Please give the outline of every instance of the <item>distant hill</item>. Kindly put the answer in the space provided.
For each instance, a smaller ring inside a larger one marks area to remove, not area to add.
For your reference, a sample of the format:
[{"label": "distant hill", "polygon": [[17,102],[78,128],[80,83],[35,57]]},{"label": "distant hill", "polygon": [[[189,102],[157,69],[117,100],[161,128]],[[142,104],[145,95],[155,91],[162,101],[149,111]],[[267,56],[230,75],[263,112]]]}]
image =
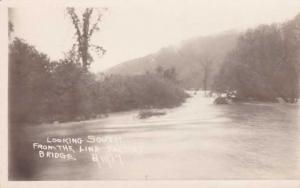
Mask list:
[{"label": "distant hill", "polygon": [[174,68],[176,69],[177,79],[185,88],[198,88],[202,87],[203,73],[203,68],[201,65],[204,59],[210,59],[211,63],[208,82],[210,84],[213,80],[214,76],[219,70],[226,54],[235,47],[238,36],[238,33],[234,32],[227,32],[215,36],[201,37],[194,38],[184,41],[179,46],[171,46],[160,49],[158,52],[142,57],[124,62],[106,71],[105,74],[133,75],[142,74],[155,71],[159,65],[164,69],[175,67]]}]

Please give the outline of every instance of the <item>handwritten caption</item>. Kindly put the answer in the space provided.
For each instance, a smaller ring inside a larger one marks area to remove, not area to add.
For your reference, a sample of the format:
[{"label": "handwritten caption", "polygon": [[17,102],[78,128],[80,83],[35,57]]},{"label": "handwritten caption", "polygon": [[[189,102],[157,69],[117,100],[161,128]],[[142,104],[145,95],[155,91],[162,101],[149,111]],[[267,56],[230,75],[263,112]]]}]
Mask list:
[{"label": "handwritten caption", "polygon": [[34,151],[38,158],[45,159],[64,160],[69,161],[88,160],[97,163],[99,167],[111,167],[116,164],[124,166],[125,162],[125,158],[131,155],[138,154],[142,154],[142,149],[136,145],[132,145],[127,144],[121,136],[96,136],[91,135],[84,137],[47,137],[42,143],[36,142],[32,142],[32,147]]}]

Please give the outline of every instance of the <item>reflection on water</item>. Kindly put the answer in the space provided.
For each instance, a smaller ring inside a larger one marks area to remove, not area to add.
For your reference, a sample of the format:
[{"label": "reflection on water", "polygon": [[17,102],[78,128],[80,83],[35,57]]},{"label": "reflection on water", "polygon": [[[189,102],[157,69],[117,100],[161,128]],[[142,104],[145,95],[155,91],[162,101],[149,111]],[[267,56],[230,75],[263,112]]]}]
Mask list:
[{"label": "reflection on water", "polygon": [[125,145],[139,148],[141,152],[134,152],[130,151],[123,153],[122,159],[124,163],[110,166],[100,166],[90,161],[87,156],[78,156],[78,161],[52,160],[43,160],[35,158],[36,165],[33,175],[33,179],[57,180],[62,179],[174,179],[300,179],[300,150],[298,114],[298,105],[257,103],[251,104],[213,105],[212,99],[203,97],[202,94],[196,94],[180,107],[166,110],[166,115],[141,120],[137,118],[138,111],[112,114],[109,118],[84,122],[49,125],[45,125],[27,129],[28,137],[27,142],[43,142],[47,136],[58,137],[84,137],[88,135],[105,136],[121,136]]}]

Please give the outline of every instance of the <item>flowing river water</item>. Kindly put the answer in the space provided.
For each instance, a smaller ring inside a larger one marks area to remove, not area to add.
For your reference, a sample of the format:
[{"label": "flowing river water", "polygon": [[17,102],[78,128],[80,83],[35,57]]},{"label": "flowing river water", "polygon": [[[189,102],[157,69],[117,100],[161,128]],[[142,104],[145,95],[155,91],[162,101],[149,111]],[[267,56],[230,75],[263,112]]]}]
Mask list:
[{"label": "flowing river water", "polygon": [[[163,109],[167,114],[160,116],[155,116],[145,119],[137,118],[138,111],[115,113],[106,118],[81,122],[41,125],[26,129],[24,138],[30,145],[28,150],[32,150],[32,143],[45,143],[45,139],[73,137],[86,139],[89,135],[95,138],[111,138],[118,141],[95,143],[99,148],[113,146],[114,150],[99,150],[99,162],[92,161],[90,153],[73,154],[77,160],[52,159],[38,158],[38,151],[32,151],[33,157],[29,165],[32,179],[45,180],[112,180],[177,179],[185,180],[200,179],[300,179],[300,137],[299,108],[298,104],[250,103],[244,103],[225,105],[214,105],[211,98],[203,97],[202,93],[198,92],[188,99],[182,106],[171,109]],[[114,155],[117,150],[118,156]]]}]

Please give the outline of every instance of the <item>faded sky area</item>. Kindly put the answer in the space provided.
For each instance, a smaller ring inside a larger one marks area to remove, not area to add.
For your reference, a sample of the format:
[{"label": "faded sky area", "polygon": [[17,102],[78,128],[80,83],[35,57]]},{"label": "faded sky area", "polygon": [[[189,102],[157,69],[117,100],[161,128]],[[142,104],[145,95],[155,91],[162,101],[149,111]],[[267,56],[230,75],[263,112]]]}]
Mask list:
[{"label": "faded sky area", "polygon": [[[101,71],[127,60],[143,56],[156,51],[165,46],[172,44],[177,44],[181,41],[193,37],[211,35],[230,30],[242,31],[248,28],[265,23],[282,22],[293,18],[296,14],[300,12],[300,0],[226,0],[222,1],[218,0],[184,0],[170,1],[166,0],[164,1],[143,1],[137,2],[126,1],[113,5],[105,6],[109,9],[104,14],[103,20],[100,25],[101,31],[96,33],[92,39],[92,43],[103,46],[107,51],[106,55],[100,58],[95,58],[95,62],[92,64],[91,71],[96,72]],[[42,52],[47,53],[52,60],[57,60],[64,57],[63,53],[68,51],[71,47],[73,42],[75,42],[73,26],[69,17],[66,13],[64,8],[52,6],[28,6],[15,8],[9,13],[14,26],[14,36],[22,38]]]}]

